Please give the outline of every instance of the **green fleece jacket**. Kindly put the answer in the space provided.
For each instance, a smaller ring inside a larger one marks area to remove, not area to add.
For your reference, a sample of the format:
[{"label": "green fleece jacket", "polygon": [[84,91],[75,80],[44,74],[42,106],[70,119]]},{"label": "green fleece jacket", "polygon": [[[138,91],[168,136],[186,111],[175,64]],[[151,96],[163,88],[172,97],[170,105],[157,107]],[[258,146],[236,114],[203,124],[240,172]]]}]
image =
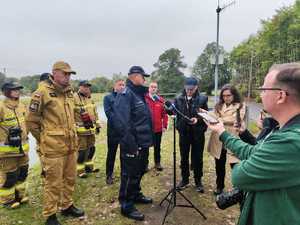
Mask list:
[{"label": "green fleece jacket", "polygon": [[220,140],[224,143],[225,147],[231,150],[242,161],[233,168],[232,175],[232,180],[233,186],[237,187],[247,192],[245,203],[239,221],[238,225],[300,225],[300,114],[293,118],[280,129],[272,131],[265,139],[259,141],[257,145],[249,145],[225,131],[220,136]]}]

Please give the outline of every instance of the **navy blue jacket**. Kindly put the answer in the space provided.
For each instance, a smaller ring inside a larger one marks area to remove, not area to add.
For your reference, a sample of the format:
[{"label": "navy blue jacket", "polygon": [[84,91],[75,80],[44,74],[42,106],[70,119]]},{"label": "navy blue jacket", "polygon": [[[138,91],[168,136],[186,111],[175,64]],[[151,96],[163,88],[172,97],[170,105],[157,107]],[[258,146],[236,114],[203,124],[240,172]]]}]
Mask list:
[{"label": "navy blue jacket", "polygon": [[126,89],[122,93],[118,93],[115,99],[114,106],[114,118],[117,132],[121,135],[121,139],[120,144],[122,152],[125,153],[136,154],[139,148],[148,148],[153,145],[152,128],[151,115],[146,102],[145,101],[145,95],[149,89],[143,86],[137,86],[133,84],[130,80],[126,80]]},{"label": "navy blue jacket", "polygon": [[208,103],[208,97],[200,94],[197,90],[190,101],[190,105],[188,103],[185,91],[183,91],[183,93],[177,97],[175,99],[174,103],[177,109],[181,112],[186,116],[190,118],[195,117],[199,120],[198,121],[195,125],[190,125],[184,118],[179,115],[177,115],[176,120],[176,127],[179,133],[183,135],[188,135],[188,132],[192,132],[199,133],[204,132],[207,130],[207,126],[201,118],[197,115],[199,108],[201,108],[207,110],[208,110],[207,101]]},{"label": "navy blue jacket", "polygon": [[117,92],[112,91],[111,93],[105,96],[103,100],[104,110],[105,113],[107,118],[107,136],[109,136],[117,141],[118,141],[120,137],[119,136],[117,132],[114,128],[115,127],[114,122],[114,112],[113,108],[116,96],[117,96]]}]

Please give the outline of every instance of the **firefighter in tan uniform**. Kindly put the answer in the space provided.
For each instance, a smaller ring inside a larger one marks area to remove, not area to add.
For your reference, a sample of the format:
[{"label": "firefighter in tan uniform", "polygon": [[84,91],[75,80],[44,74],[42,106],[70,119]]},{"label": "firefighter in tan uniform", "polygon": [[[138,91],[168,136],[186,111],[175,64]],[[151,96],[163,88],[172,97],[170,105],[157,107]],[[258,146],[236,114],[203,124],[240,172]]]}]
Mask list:
[{"label": "firefighter in tan uniform", "polygon": [[44,182],[44,194],[43,215],[47,218],[46,225],[56,225],[60,224],[56,216],[59,206],[62,210],[62,215],[66,216],[79,217],[83,216],[84,212],[73,205],[72,195],[74,190],[76,175],[76,165],[78,144],[75,124],[74,111],[75,104],[73,91],[70,86],[70,75],[75,73],[67,63],[60,61],[54,64],[52,70],[52,77],[46,82],[41,83],[38,89],[33,93],[29,108],[29,112],[26,120],[27,126],[29,130],[40,144],[41,162],[43,170],[45,174]]},{"label": "firefighter in tan uniform", "polygon": [[28,139],[28,135],[25,124],[25,120],[26,108],[23,104],[19,102],[20,91],[23,87],[14,82],[7,82],[2,86],[2,90],[6,98],[0,104],[0,203],[9,208],[17,208],[22,203],[28,202],[28,198],[26,195],[26,180],[28,173],[28,154],[29,148]]},{"label": "firefighter in tan uniform", "polygon": [[87,173],[96,172],[100,169],[95,169],[94,166],[93,158],[95,154],[95,134],[100,134],[100,123],[97,112],[95,103],[91,98],[91,84],[86,80],[84,80],[79,82],[79,89],[75,96],[75,118],[78,137],[79,143],[79,149],[77,163],[77,173],[80,178],[87,178]]}]

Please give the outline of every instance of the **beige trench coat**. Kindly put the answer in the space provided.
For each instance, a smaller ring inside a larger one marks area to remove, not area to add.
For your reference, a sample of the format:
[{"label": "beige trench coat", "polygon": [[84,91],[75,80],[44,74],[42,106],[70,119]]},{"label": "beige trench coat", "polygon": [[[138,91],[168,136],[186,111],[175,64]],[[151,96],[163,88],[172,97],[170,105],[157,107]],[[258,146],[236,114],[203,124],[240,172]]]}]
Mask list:
[{"label": "beige trench coat", "polygon": [[[227,106],[224,103],[220,111],[221,112],[214,112],[213,115],[214,116],[224,123],[225,129],[232,134],[238,136],[238,132],[236,130],[233,126],[237,119],[236,116],[238,108],[240,108],[240,112],[241,122],[244,123],[245,121],[246,108],[244,103],[241,108],[240,103],[237,103]],[[208,143],[208,152],[214,157],[218,159],[220,158],[222,148],[222,144],[219,140],[219,136],[216,132],[212,132]],[[239,158],[238,160],[227,148],[227,161],[230,163],[235,163],[239,162]]]}]

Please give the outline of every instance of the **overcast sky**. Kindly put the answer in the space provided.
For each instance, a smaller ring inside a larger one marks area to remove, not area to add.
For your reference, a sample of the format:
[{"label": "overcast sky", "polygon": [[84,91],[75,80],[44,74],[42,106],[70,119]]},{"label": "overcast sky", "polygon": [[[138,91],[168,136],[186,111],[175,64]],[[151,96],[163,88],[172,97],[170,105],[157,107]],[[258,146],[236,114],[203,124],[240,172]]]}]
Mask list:
[{"label": "overcast sky", "polygon": [[[127,73],[130,65],[142,65],[148,73],[154,70],[153,64],[164,51],[172,47],[180,49],[185,57],[184,60],[190,68],[208,43],[216,40],[216,12],[217,0],[47,0],[0,0],[0,72],[6,67],[8,76],[16,76],[37,74],[50,71],[53,63],[58,60],[66,60],[78,73],[78,78],[90,78],[100,75],[110,76],[114,73]],[[276,9],[293,4],[296,0],[236,0],[236,4],[227,9],[221,13],[220,34],[220,43],[228,51],[252,34],[257,32],[261,27],[260,20],[269,18],[276,13]],[[220,5],[231,2],[226,0],[220,0]]]}]

